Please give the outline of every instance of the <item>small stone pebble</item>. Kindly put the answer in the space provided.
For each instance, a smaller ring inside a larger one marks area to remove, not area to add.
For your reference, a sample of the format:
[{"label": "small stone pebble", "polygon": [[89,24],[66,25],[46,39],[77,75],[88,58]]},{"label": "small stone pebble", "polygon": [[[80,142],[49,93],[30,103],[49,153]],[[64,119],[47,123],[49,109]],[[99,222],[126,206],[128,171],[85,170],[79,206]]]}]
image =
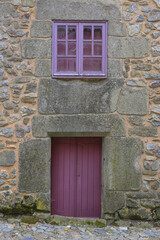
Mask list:
[{"label": "small stone pebble", "polygon": [[80,240],[90,239],[92,240],[96,239],[117,240],[140,240],[153,239],[157,240],[160,239],[160,228],[149,228],[131,227],[121,226],[119,227],[107,226],[103,228],[79,227],[74,227],[69,225],[67,226],[60,226],[52,225],[44,223],[30,224],[25,224],[20,222],[18,223],[9,224],[6,219],[6,221],[0,221],[0,240],[46,240],[53,240],[60,239],[75,240],[73,239]]}]

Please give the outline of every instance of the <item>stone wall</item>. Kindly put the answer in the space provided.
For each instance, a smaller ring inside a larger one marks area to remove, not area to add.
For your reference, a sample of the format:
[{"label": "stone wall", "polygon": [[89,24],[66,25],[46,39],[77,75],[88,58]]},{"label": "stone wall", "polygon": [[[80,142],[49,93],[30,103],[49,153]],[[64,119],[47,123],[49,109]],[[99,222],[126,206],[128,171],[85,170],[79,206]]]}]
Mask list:
[{"label": "stone wall", "polygon": [[[55,136],[100,136],[104,137],[103,151],[104,159],[108,159],[103,166],[103,176],[104,186],[102,200],[102,217],[109,219],[119,218],[126,219],[155,220],[160,218],[160,140],[159,136],[160,112],[160,0],[154,0],[93,0],[82,1],[70,0],[63,1],[49,0],[0,0],[0,191],[1,212],[23,212],[37,210],[49,211],[50,191],[49,169],[50,165],[50,137]],[[101,81],[92,81],[74,80],[70,81],[51,79],[51,51],[52,19],[73,20],[108,20],[108,78]],[[37,167],[40,161],[42,169]]]}]

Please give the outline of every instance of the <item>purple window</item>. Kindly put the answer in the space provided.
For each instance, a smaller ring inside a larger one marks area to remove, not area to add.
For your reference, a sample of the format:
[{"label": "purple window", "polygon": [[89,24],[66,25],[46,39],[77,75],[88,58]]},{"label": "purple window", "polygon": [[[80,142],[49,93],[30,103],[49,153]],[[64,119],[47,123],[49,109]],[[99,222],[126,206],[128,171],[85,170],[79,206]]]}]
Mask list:
[{"label": "purple window", "polygon": [[75,77],[79,78],[83,77],[90,78],[106,78],[107,76],[107,22],[71,22],[57,21],[53,21],[53,29],[52,52],[52,77],[65,77],[70,78]]}]

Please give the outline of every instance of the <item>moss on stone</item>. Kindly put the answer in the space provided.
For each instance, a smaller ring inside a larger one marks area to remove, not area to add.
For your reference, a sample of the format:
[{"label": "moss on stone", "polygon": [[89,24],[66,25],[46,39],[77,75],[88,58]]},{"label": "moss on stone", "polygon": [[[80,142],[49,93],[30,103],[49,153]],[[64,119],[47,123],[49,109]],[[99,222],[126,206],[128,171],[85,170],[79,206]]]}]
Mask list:
[{"label": "moss on stone", "polygon": [[39,218],[34,216],[25,216],[21,218],[21,222],[29,224],[34,224],[39,221]]}]

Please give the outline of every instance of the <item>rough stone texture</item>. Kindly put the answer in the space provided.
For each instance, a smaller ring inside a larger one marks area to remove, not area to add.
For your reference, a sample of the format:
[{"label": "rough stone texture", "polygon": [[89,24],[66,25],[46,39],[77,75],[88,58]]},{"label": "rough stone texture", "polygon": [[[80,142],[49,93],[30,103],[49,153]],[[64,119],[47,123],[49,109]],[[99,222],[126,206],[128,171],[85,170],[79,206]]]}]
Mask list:
[{"label": "rough stone texture", "polygon": [[103,167],[104,181],[105,189],[114,190],[124,191],[125,190],[133,190],[140,189],[141,183],[141,169],[139,165],[139,160],[142,153],[142,143],[140,139],[136,138],[128,137],[130,138],[106,138],[105,141],[105,149],[103,154],[104,160]]},{"label": "rough stone texture", "polygon": [[78,81],[66,82],[59,81],[51,79],[45,79],[40,81],[39,91],[38,106],[39,113],[44,114],[58,114],[63,113],[67,114],[76,113],[102,113],[113,112],[116,110],[116,106],[120,92],[121,88],[123,85],[123,79],[110,79],[96,83],[90,83]]},{"label": "rough stone texture", "polygon": [[104,198],[104,207],[103,212],[106,213],[113,213],[120,209],[124,207],[125,203],[125,200],[124,193],[120,192],[110,191],[108,192],[106,192]]},{"label": "rough stone texture", "polygon": [[133,125],[142,126],[145,124],[145,118],[144,117],[136,116],[129,116],[128,118],[129,122]]},{"label": "rough stone texture", "polygon": [[127,34],[126,28],[126,24],[125,23],[113,21],[114,22],[110,21],[109,20],[108,27],[108,35],[110,36],[114,36],[125,37]]},{"label": "rough stone texture", "polygon": [[108,59],[108,77],[122,77],[123,71],[123,64],[122,60]]},{"label": "rough stone texture", "polygon": [[155,199],[156,197],[156,193],[152,192],[128,192],[127,195],[127,197],[135,199]]},{"label": "rough stone texture", "polygon": [[154,136],[158,136],[157,129],[157,127],[151,126],[137,126],[131,129],[129,129],[129,135],[135,135],[147,137],[147,136],[149,137]]},{"label": "rough stone texture", "polygon": [[123,219],[141,220],[152,220],[152,215],[150,211],[143,208],[135,209],[125,208],[127,209],[123,209],[119,211],[120,217]]},{"label": "rough stone texture", "polygon": [[52,71],[51,60],[36,60],[36,71],[35,69],[36,76],[45,77],[51,77],[52,73]]},{"label": "rough stone texture", "polygon": [[30,58],[28,59],[37,58],[47,58],[51,59],[51,52],[52,54],[51,45],[51,40],[35,39],[24,39],[23,41],[22,39],[21,45],[22,57],[25,58]]},{"label": "rough stone texture", "polygon": [[108,56],[112,58],[138,58],[143,57],[149,53],[150,47],[149,39],[147,38],[136,37],[129,38],[125,37],[123,38],[114,37],[109,37],[108,40]]},{"label": "rough stone texture", "polygon": [[152,48],[152,56],[155,57],[160,56],[160,46],[156,46]]},{"label": "rough stone texture", "polygon": [[13,136],[14,132],[13,128],[1,128],[0,131],[0,136],[3,135],[1,136],[9,137]]},{"label": "rough stone texture", "polygon": [[15,162],[15,153],[14,151],[4,150],[0,152],[0,166],[13,166]]},{"label": "rough stone texture", "polygon": [[13,8],[10,3],[8,3],[0,2],[0,16],[2,17],[8,15],[10,15],[12,13],[13,9]]},{"label": "rough stone texture", "polygon": [[131,114],[136,115],[143,115],[147,114],[148,108],[148,97],[147,88],[136,88],[124,87],[123,91],[121,95],[118,107],[118,112],[122,114],[126,114],[131,115]]},{"label": "rough stone texture", "polygon": [[160,21],[160,10],[156,9],[153,9],[150,14],[148,20],[150,22],[156,22]]},{"label": "rough stone texture", "polygon": [[42,38],[47,37],[51,37],[52,31],[52,22],[50,21],[38,21],[34,20],[32,21],[31,30],[31,37],[33,37],[38,38],[38,37]]},{"label": "rough stone texture", "polygon": [[28,141],[20,143],[19,148],[19,180],[18,184],[20,193],[21,192],[34,192],[45,193],[49,192],[50,188],[50,182],[49,178],[50,174],[50,154],[51,150],[50,143],[50,139],[44,139],[46,140],[38,139],[33,139]]},{"label": "rough stone texture", "polygon": [[18,124],[16,124],[15,127],[15,132],[17,137],[19,138],[24,137],[25,133],[25,130],[22,125]]},{"label": "rough stone texture", "polygon": [[135,24],[133,25],[132,25],[128,27],[129,35],[130,36],[136,36],[140,33],[141,29],[141,24]]},{"label": "rough stone texture", "polygon": [[97,1],[93,0],[82,1],[80,2],[76,0],[63,0],[59,1],[53,0],[38,0],[37,3],[37,10],[36,15],[37,19],[49,19],[49,20],[53,18],[56,19],[67,20],[65,19],[76,20],[104,20],[117,19],[117,20],[121,19],[121,1],[117,0],[114,1],[110,0],[106,1],[104,0]]},{"label": "rough stone texture", "polygon": [[32,120],[32,128],[33,136],[38,137],[47,137],[48,135],[49,134],[55,136],[83,136],[88,135],[93,136],[97,135],[98,136],[105,136],[106,134],[109,136],[125,136],[125,128],[123,118],[121,117],[117,114],[105,114],[97,115],[93,114],[89,115],[84,115],[80,114],[82,115],[73,115],[51,116],[34,116]]}]

